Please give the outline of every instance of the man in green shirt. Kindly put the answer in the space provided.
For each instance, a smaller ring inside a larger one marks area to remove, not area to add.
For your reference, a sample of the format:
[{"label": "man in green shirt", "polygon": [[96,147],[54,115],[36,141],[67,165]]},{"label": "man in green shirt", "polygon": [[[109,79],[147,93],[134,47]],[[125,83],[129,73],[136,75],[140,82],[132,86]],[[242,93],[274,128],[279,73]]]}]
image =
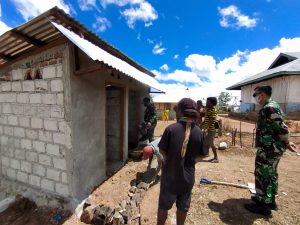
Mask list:
[{"label": "man in green shirt", "polygon": [[153,141],[154,139],[154,131],[157,124],[157,114],[156,109],[153,103],[151,102],[149,97],[145,97],[143,100],[143,103],[146,108],[144,114],[144,123],[146,130],[146,134],[139,140],[142,141],[149,140],[149,143]]},{"label": "man in green shirt", "polygon": [[267,216],[271,216],[272,214],[271,210],[277,210],[277,205],[275,201],[275,197],[278,192],[278,179],[277,166],[283,154],[287,148],[293,152],[297,152],[297,148],[294,143],[289,142],[289,133],[288,128],[284,121],[284,114],[279,105],[271,99],[272,89],[270,86],[260,86],[255,88],[253,96],[258,104],[262,106],[261,110],[259,112],[256,133],[256,147],[257,149],[255,163],[255,182],[256,194],[251,198],[255,203],[248,204],[244,205],[246,209],[254,213],[261,214]]}]

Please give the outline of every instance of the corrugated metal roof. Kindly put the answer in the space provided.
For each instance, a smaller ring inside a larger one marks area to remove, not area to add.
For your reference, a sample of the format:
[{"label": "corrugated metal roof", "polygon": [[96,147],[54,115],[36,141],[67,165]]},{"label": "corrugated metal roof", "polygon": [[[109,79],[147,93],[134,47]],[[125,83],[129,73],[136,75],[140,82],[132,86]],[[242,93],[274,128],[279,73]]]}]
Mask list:
[{"label": "corrugated metal roof", "polygon": [[54,21],[59,24],[76,33],[82,34],[85,38],[94,44],[104,49],[113,55],[123,60],[143,72],[153,77],[156,76],[151,72],[138,64],[115,48],[110,45],[73,18],[57,7],[55,7],[23,24],[13,29],[6,32],[0,36],[0,68],[11,62],[15,61],[21,56],[31,52],[56,40],[64,36],[63,34],[56,29],[49,20]]},{"label": "corrugated metal roof", "polygon": [[187,97],[185,96],[180,96],[168,93],[164,93],[166,94],[160,94],[156,96],[153,97],[153,102],[156,103],[178,103],[183,97]]},{"label": "corrugated metal roof", "polygon": [[73,43],[79,48],[86,54],[95,61],[99,61],[133,78],[142,83],[146,84],[146,85],[158,90],[163,91],[159,83],[152,77],[142,72],[119,58],[114,56],[98,46],[92,43],[87,40],[82,38],[78,35],[71,31],[65,28],[65,27],[54,22],[51,23]]},{"label": "corrugated metal roof", "polygon": [[169,90],[162,94],[155,95],[153,98],[153,102],[158,103],[177,103],[183,98],[190,98],[194,100],[195,101],[202,100],[204,103],[206,98],[203,97],[205,96],[200,93],[202,92],[196,91],[192,91],[188,89],[177,89],[173,90]]},{"label": "corrugated metal roof", "polygon": [[241,90],[241,87],[258,82],[276,77],[288,75],[300,75],[300,52],[292,52],[290,53],[281,53],[271,65],[270,67],[273,67],[271,66],[276,64],[274,63],[278,61],[281,56],[289,56],[289,62],[286,63],[267,70],[250,77],[239,82],[225,89],[230,90]]},{"label": "corrugated metal roof", "polygon": [[283,52],[282,54],[289,56],[290,56],[300,59],[300,52]]}]

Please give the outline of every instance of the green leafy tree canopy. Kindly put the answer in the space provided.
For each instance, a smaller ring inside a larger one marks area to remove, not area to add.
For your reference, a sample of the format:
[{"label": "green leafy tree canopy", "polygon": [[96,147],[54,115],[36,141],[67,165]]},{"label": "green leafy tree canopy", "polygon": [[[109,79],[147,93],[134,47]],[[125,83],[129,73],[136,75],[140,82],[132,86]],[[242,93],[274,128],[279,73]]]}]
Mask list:
[{"label": "green leafy tree canopy", "polygon": [[229,102],[230,102],[232,98],[231,94],[230,94],[227,92],[221,92],[218,98],[218,102],[220,107],[227,107]]}]

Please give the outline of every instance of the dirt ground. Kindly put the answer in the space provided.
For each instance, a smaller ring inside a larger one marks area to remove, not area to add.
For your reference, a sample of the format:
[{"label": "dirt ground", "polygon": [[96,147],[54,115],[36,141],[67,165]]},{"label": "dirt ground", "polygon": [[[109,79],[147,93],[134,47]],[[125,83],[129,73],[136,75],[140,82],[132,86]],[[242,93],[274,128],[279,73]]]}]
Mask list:
[{"label": "dirt ground", "polygon": [[[206,162],[210,157],[204,159],[196,164],[196,180],[192,194],[192,201],[186,222],[187,225],[215,224],[249,225],[251,224],[300,224],[300,161],[300,157],[290,152],[286,152],[279,165],[279,192],[278,201],[279,211],[273,211],[273,218],[268,220],[264,217],[253,214],[245,210],[243,204],[250,202],[250,192],[246,189],[217,185],[199,185],[200,178],[206,178],[210,180],[223,181],[244,184],[250,182],[254,182],[254,163],[255,151],[252,147],[252,134],[255,124],[243,122],[242,127],[243,134],[242,138],[243,144],[243,148],[240,147],[239,139],[236,140],[237,146],[231,146],[231,138],[228,134],[221,137],[216,138],[216,144],[224,140],[229,146],[228,150],[219,151],[220,163],[214,163]],[[126,198],[130,186],[135,180],[137,176],[145,171],[147,166],[147,161],[128,161],[125,166],[97,188],[92,194],[92,204],[104,204],[108,206],[114,207],[119,203]],[[13,216],[15,220],[11,219],[9,223],[3,223],[12,225],[27,224],[31,225],[42,224],[46,225],[55,224],[73,225],[75,224],[82,225],[86,224],[78,220],[75,215],[70,216],[66,213],[61,213],[63,219],[57,224],[53,219],[57,212],[49,209],[48,213],[42,213],[39,208],[29,212],[27,215],[21,214],[14,208],[10,208],[10,213],[4,212],[0,214],[0,224]],[[159,189],[159,183],[149,188],[141,204],[142,225],[152,225],[156,224],[156,215],[158,203]],[[154,136],[160,136],[169,123],[159,121]],[[224,122],[230,131],[233,126],[239,126],[239,121],[235,121],[227,118]],[[174,224],[171,223],[175,216],[176,208],[175,205],[169,212],[168,224]],[[21,218],[28,218],[28,215],[31,217],[44,217],[43,223],[36,223],[31,219],[30,221]],[[300,148],[300,137],[293,137],[292,139]]]},{"label": "dirt ground", "polygon": [[63,224],[65,220],[71,216],[71,213],[58,208],[41,207],[37,207],[35,203],[27,199],[23,198],[20,195],[15,202],[11,204],[9,208],[0,214],[0,224],[3,225],[43,225],[41,224],[50,225],[59,225]]}]

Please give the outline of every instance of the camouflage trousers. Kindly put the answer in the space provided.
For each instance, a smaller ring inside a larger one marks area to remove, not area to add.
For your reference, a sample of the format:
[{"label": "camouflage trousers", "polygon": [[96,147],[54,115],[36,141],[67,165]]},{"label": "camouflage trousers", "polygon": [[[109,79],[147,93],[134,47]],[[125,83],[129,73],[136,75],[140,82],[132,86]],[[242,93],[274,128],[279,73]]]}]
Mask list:
[{"label": "camouflage trousers", "polygon": [[276,196],[278,192],[278,175],[277,170],[278,164],[281,158],[282,154],[274,154],[270,153],[270,149],[265,150],[262,148],[258,148],[257,150],[255,162],[255,183],[256,193],[255,198],[260,202],[268,204],[272,202],[275,198],[275,194]]}]

